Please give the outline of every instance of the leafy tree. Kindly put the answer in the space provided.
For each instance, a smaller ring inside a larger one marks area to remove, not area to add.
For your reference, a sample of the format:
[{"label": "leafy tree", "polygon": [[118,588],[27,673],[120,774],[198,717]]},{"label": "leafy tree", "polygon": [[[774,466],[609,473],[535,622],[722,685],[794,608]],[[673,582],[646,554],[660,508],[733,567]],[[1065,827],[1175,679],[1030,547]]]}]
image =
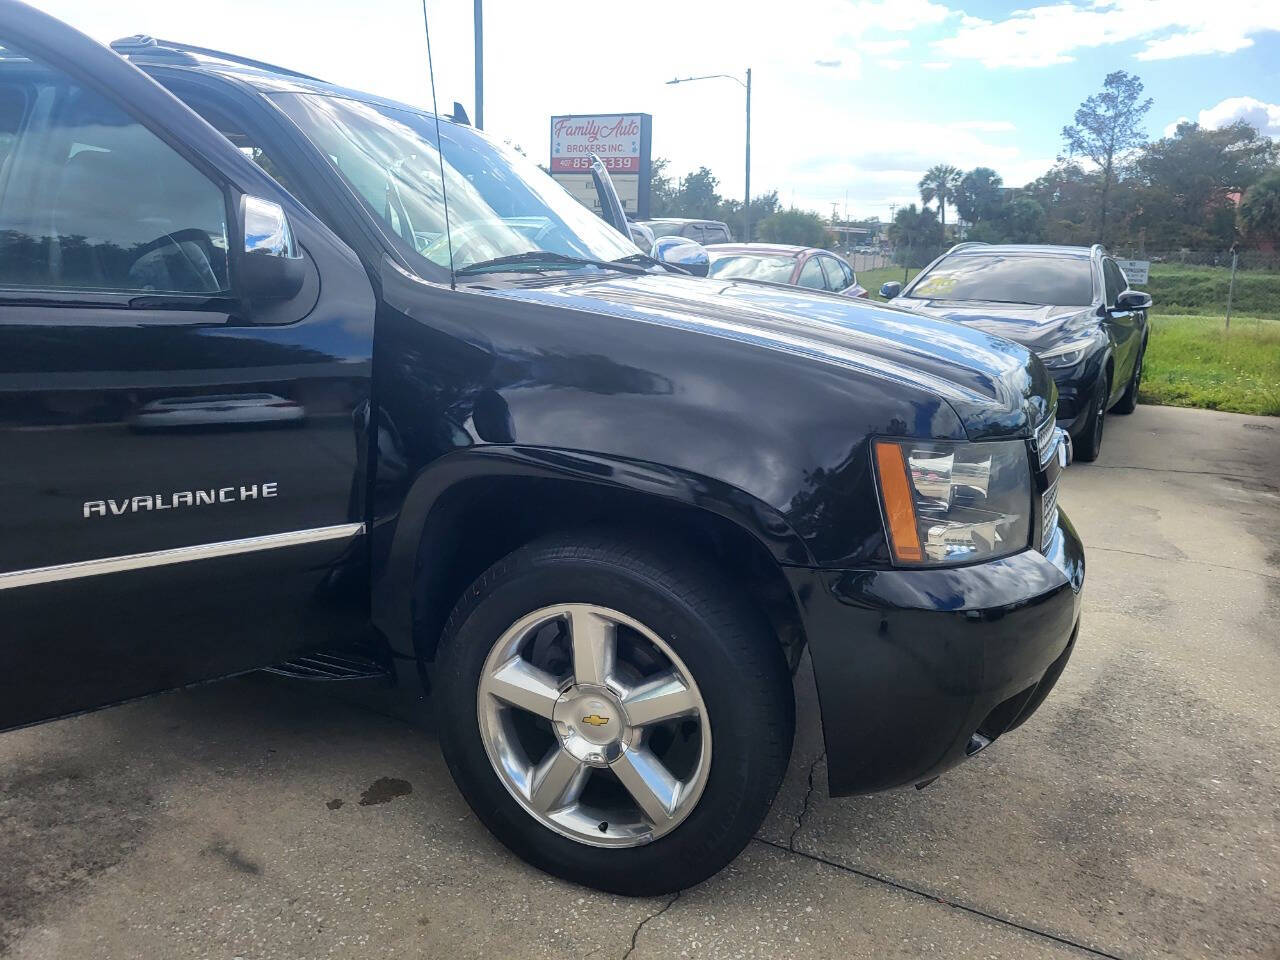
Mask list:
[{"label": "leafy tree", "polygon": [[960,217],[973,224],[991,219],[997,215],[1004,204],[1003,180],[995,170],[987,167],[977,167],[965,174],[960,180],[955,197],[954,204]]},{"label": "leafy tree", "polygon": [[1216,130],[1205,129],[1194,123],[1180,123],[1174,135],[1147,145],[1134,163],[1141,188],[1139,226],[1146,230],[1146,240],[1158,249],[1181,246],[1226,248],[1235,240],[1235,199],[1277,163],[1278,146],[1243,120]]},{"label": "leafy tree", "polygon": [[1280,169],[1275,169],[1263,176],[1246,191],[1239,205],[1238,220],[1241,232],[1249,239],[1268,244],[1280,242]]},{"label": "leafy tree", "polygon": [[952,165],[939,164],[928,169],[918,184],[922,202],[926,205],[936,199],[938,203],[941,226],[944,237],[946,227],[945,210],[947,202],[954,202],[961,179],[961,171]]},{"label": "leafy tree", "polygon": [[1151,98],[1140,100],[1144,87],[1139,78],[1122,70],[1107,74],[1101,92],[1088,97],[1075,112],[1073,125],[1065,126],[1062,133],[1069,154],[1088,157],[1098,166],[1101,176],[1098,204],[1097,242],[1105,242],[1110,194],[1126,161],[1134,150],[1146,142],[1141,123],[1153,102]]},{"label": "leafy tree", "polygon": [[894,248],[895,261],[906,267],[922,267],[940,254],[944,242],[943,229],[936,214],[928,208],[918,209],[914,203],[898,210],[888,232],[889,239]]},{"label": "leafy tree", "polygon": [[763,241],[813,247],[828,248],[830,244],[829,234],[821,218],[815,213],[793,209],[778,211],[759,223],[757,233],[758,238]]},{"label": "leafy tree", "polygon": [[[773,191],[752,198],[750,204],[751,223],[753,236],[758,237],[758,226],[782,209],[778,198],[777,191]],[[727,198],[722,203],[717,219],[722,220],[729,225],[732,235],[737,238],[745,238],[745,224],[742,213],[742,201]]]},{"label": "leafy tree", "polygon": [[659,157],[652,159],[650,167],[650,215],[654,217],[672,216],[676,214],[676,191],[672,178],[668,173],[669,159]]},{"label": "leafy tree", "polygon": [[719,180],[707,167],[703,166],[696,171],[681,178],[675,200],[675,204],[680,216],[703,219],[713,219],[717,217],[723,201],[718,192]]}]

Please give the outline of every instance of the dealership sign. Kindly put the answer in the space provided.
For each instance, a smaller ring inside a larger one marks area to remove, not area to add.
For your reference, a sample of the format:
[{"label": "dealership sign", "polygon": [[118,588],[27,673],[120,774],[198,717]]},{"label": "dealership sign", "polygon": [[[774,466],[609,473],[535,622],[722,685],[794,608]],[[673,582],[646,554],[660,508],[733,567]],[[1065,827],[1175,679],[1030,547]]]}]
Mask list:
[{"label": "dealership sign", "polygon": [[650,168],[651,116],[646,113],[555,116],[551,118],[550,170],[553,176],[577,198],[595,209],[599,205],[594,200],[594,186],[589,176],[594,157],[599,157],[610,174],[627,214],[643,218],[648,216]]}]

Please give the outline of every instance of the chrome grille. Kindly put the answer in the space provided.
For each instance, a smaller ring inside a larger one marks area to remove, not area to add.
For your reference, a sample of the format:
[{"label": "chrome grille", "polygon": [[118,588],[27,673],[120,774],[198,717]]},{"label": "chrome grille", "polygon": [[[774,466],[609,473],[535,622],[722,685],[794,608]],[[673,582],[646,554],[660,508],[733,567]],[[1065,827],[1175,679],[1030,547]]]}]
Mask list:
[{"label": "chrome grille", "polygon": [[1059,476],[1051,484],[1042,497],[1042,532],[1041,553],[1046,552],[1050,545],[1057,527],[1058,511],[1058,490]]},{"label": "chrome grille", "polygon": [[1035,430],[1035,445],[1041,468],[1045,465],[1053,454],[1055,449],[1056,404],[1048,416]]}]

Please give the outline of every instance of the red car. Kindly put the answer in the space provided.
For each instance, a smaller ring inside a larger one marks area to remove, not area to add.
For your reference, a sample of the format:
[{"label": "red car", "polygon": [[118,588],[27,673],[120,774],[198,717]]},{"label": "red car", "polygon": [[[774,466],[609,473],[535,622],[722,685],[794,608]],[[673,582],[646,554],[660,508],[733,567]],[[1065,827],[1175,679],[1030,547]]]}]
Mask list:
[{"label": "red car", "polygon": [[760,243],[738,243],[734,244],[713,244],[706,247],[711,259],[709,277],[744,279],[802,287],[840,293],[852,297],[866,297],[869,292],[858,283],[854,271],[844,259],[829,251],[793,245]]}]

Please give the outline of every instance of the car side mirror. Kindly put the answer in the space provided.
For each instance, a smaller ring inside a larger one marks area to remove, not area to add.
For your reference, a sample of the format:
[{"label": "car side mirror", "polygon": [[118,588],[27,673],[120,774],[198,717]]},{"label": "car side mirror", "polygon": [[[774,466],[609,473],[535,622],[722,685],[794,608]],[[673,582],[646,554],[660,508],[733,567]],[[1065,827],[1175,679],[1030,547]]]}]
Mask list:
[{"label": "car side mirror", "polygon": [[887,300],[895,298],[900,294],[902,287],[901,282],[891,281],[883,284],[880,288],[879,295]]},{"label": "car side mirror", "polygon": [[1116,309],[1126,311],[1144,310],[1150,308],[1153,302],[1150,295],[1142,291],[1129,289],[1121,293],[1117,298]]},{"label": "car side mirror", "polygon": [[710,267],[710,259],[708,251],[700,244],[686,238],[676,236],[660,237],[654,242],[651,253],[652,258],[665,265],[671,266],[694,276],[707,277]]},{"label": "car side mirror", "polygon": [[292,229],[280,204],[254,196],[245,196],[241,204],[244,246],[240,264],[242,286],[246,300],[254,302],[274,302],[290,300],[300,292],[306,277],[305,260],[297,245]]}]

